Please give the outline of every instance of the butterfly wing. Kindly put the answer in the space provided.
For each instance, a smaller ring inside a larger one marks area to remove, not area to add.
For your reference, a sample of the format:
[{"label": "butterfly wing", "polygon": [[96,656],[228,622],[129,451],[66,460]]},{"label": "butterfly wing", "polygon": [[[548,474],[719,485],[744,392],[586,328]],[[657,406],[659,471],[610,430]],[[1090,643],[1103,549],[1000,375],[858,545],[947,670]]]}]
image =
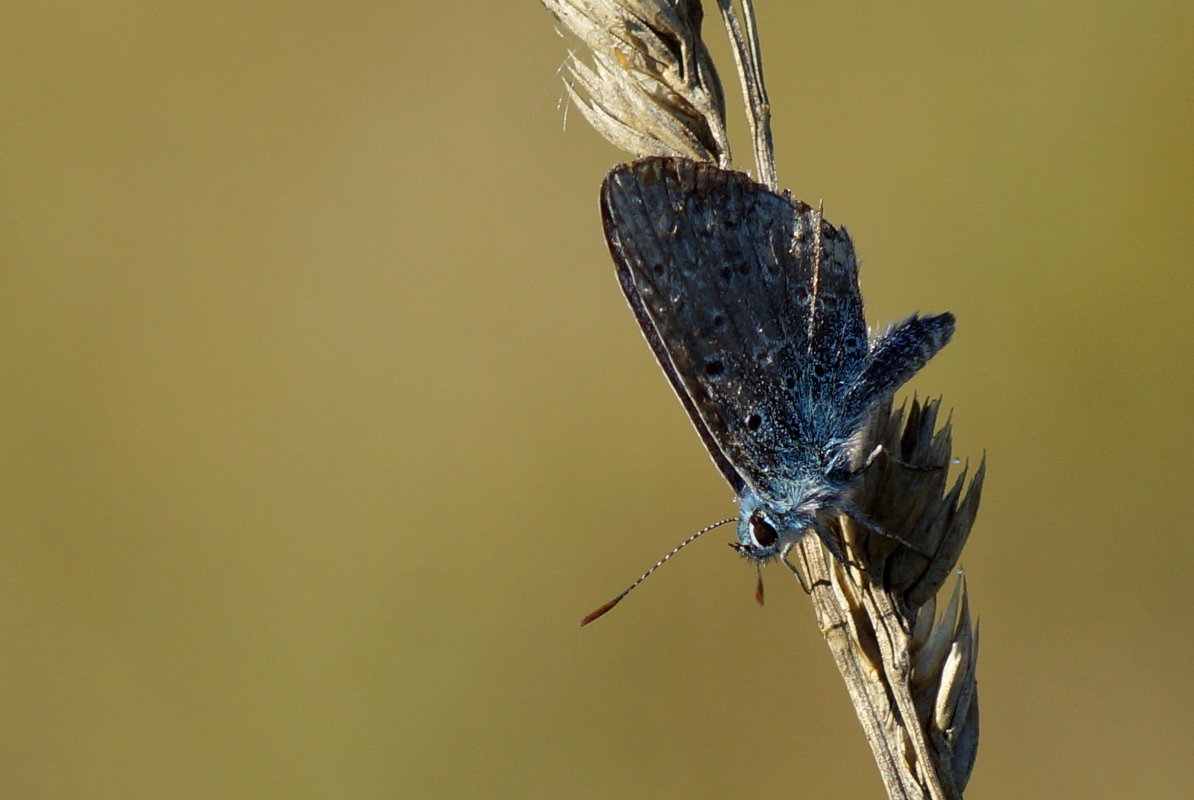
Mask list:
[{"label": "butterfly wing", "polygon": [[842,405],[848,414],[863,415],[879,402],[889,397],[926,364],[951,339],[955,326],[954,315],[947,313],[924,317],[914,315],[890,328],[872,342],[870,355],[864,369],[844,395]]},{"label": "butterfly wing", "polygon": [[822,407],[853,381],[866,359],[866,339],[853,252],[848,236],[823,223],[818,212],[756,183],[744,174],[682,159],[650,158],[612,170],[603,185],[601,202],[606,235],[623,289],[647,339],[717,466],[736,490],[748,485],[762,497],[781,498],[794,479],[819,474],[822,447],[834,434]]}]

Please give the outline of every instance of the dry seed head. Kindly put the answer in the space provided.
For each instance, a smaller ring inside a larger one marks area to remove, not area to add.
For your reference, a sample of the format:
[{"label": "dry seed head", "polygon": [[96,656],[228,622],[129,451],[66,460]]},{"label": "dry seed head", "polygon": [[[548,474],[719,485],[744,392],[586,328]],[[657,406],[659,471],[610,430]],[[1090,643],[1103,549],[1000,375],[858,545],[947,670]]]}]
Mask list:
[{"label": "dry seed head", "polygon": [[612,144],[637,156],[656,155],[678,155],[728,166],[730,159],[722,88],[711,58],[701,36],[702,9],[699,0],[541,0],[546,8],[591,50],[591,67],[574,54],[569,55],[567,90],[584,117]]},{"label": "dry seed head", "polygon": [[967,468],[948,483],[951,460],[951,434],[948,420],[937,430],[939,401],[922,402],[914,398],[907,407],[892,411],[889,403],[876,410],[860,452],[869,453],[877,444],[884,450],[863,474],[851,500],[853,506],[899,538],[914,545],[918,553],[866,532],[850,519],[841,520],[851,540],[856,542],[868,565],[890,590],[901,594],[907,608],[917,609],[935,596],[953,572],[974,521],[981,493],[986,462],[980,464],[967,486]]},{"label": "dry seed head", "polygon": [[[978,650],[977,627],[971,622],[964,576],[959,576],[947,608],[925,639],[914,637],[912,645],[915,655],[912,679],[913,691],[922,720],[926,721],[941,773],[950,777],[954,785],[960,788],[965,786],[976,756],[979,730],[976,669]],[[931,617],[932,611],[927,605],[920,612]]]},{"label": "dry seed head", "polygon": [[[960,794],[973,766],[978,743],[977,664],[977,632],[970,618],[965,580],[959,576],[948,604],[938,619],[938,592],[951,574],[973,523],[981,491],[984,467],[981,463],[968,485],[965,470],[950,483],[948,471],[951,462],[949,422],[937,429],[938,403],[913,400],[908,407],[892,411],[889,403],[878,409],[860,442],[860,453],[870,453],[876,445],[883,448],[862,476],[851,500],[853,506],[919,552],[867,530],[844,514],[837,521],[845,535],[848,556],[865,565],[863,570],[834,565],[833,580],[839,597],[845,599],[856,637],[854,657],[882,675],[874,686],[904,687],[915,712],[908,716],[924,725],[924,741],[933,763],[935,774]],[[907,724],[894,733],[903,739],[914,733]],[[873,650],[876,642],[887,642],[887,649]]]}]

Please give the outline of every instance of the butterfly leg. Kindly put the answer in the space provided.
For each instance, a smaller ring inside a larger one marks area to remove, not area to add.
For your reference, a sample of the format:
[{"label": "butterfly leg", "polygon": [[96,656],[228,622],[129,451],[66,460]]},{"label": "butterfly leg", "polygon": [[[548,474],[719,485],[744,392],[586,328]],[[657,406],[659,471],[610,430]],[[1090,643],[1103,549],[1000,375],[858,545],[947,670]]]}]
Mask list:
[{"label": "butterfly leg", "polygon": [[931,464],[927,465],[918,465],[907,462],[895,456],[882,444],[878,444],[870,453],[863,465],[853,472],[854,476],[863,474],[873,465],[880,455],[885,455],[889,461],[909,471],[926,472],[932,472],[947,469],[946,465]]},{"label": "butterfly leg", "polygon": [[916,553],[930,559],[933,554],[924,552],[918,547],[883,527],[882,525],[855,509],[844,506],[840,509],[845,515],[874,533],[899,543]]},{"label": "butterfly leg", "polygon": [[797,578],[805,594],[811,594],[811,588],[805,576],[798,566],[788,559],[788,555],[791,551],[791,547],[787,547],[781,555],[781,560]]},{"label": "butterfly leg", "polygon": [[[830,534],[829,530],[818,522],[814,522],[812,526],[827,549],[837,561],[845,566],[866,572],[866,567],[857,561],[848,558],[843,548],[841,539]],[[844,508],[841,513],[847,513]]]},{"label": "butterfly leg", "polygon": [[818,521],[814,521],[812,526],[826,547],[834,557],[840,562],[847,565],[853,565],[853,562],[848,560],[842,547],[842,543],[838,538],[831,536],[829,531],[822,525]]}]

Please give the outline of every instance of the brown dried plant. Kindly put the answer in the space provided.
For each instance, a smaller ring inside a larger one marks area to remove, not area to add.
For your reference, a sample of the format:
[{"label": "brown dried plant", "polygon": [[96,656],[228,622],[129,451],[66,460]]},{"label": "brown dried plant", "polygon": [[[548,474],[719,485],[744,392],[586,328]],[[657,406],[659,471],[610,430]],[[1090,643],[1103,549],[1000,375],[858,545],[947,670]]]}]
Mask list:
[{"label": "brown dried plant", "polygon": [[868,518],[912,547],[867,530],[845,514],[832,521],[845,543],[847,564],[830,557],[817,537],[805,536],[797,554],[808,583],[816,617],[847,687],[891,798],[960,798],[974,764],[978,742],[977,659],[979,634],[970,617],[965,580],[959,576],[945,610],[937,617],[938,596],[945,581],[952,575],[977,513],[985,471],[984,459],[967,485],[965,469],[946,490],[951,454],[951,424],[937,427],[939,401],[913,402],[907,409],[892,410],[889,403],[876,411],[859,453],[881,452],[864,472],[851,502]]},{"label": "brown dried plant", "polygon": [[649,0],[629,0],[617,3],[594,0],[558,0],[544,5],[591,50],[592,67],[572,53],[566,63],[570,79],[564,85],[586,119],[616,147],[640,155],[678,155],[728,166],[730,159],[723,90],[710,55],[701,37],[702,10],[699,2],[668,3]]}]

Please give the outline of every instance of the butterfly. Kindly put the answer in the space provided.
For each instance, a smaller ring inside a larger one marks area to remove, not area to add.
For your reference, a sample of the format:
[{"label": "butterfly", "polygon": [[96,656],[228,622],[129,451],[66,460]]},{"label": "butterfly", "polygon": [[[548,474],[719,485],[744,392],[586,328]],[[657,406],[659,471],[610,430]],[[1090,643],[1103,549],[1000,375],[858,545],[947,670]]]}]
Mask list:
[{"label": "butterfly", "polygon": [[[819,534],[835,557],[843,558],[841,547],[818,520],[826,514],[852,513],[847,497],[859,471],[854,467],[857,443],[876,405],[887,399],[950,341],[955,325],[954,315],[911,316],[872,339],[864,318],[854,246],[847,232],[825,221],[820,211],[754,181],[746,174],[680,158],[652,157],[613,169],[602,184],[600,202],[605,234],[623,291],[647,341],[719,471],[738,495],[737,551],[757,565],[785,555],[810,530]],[[642,579],[584,620],[582,625],[606,612]],[[649,574],[702,531],[660,560]]]}]

